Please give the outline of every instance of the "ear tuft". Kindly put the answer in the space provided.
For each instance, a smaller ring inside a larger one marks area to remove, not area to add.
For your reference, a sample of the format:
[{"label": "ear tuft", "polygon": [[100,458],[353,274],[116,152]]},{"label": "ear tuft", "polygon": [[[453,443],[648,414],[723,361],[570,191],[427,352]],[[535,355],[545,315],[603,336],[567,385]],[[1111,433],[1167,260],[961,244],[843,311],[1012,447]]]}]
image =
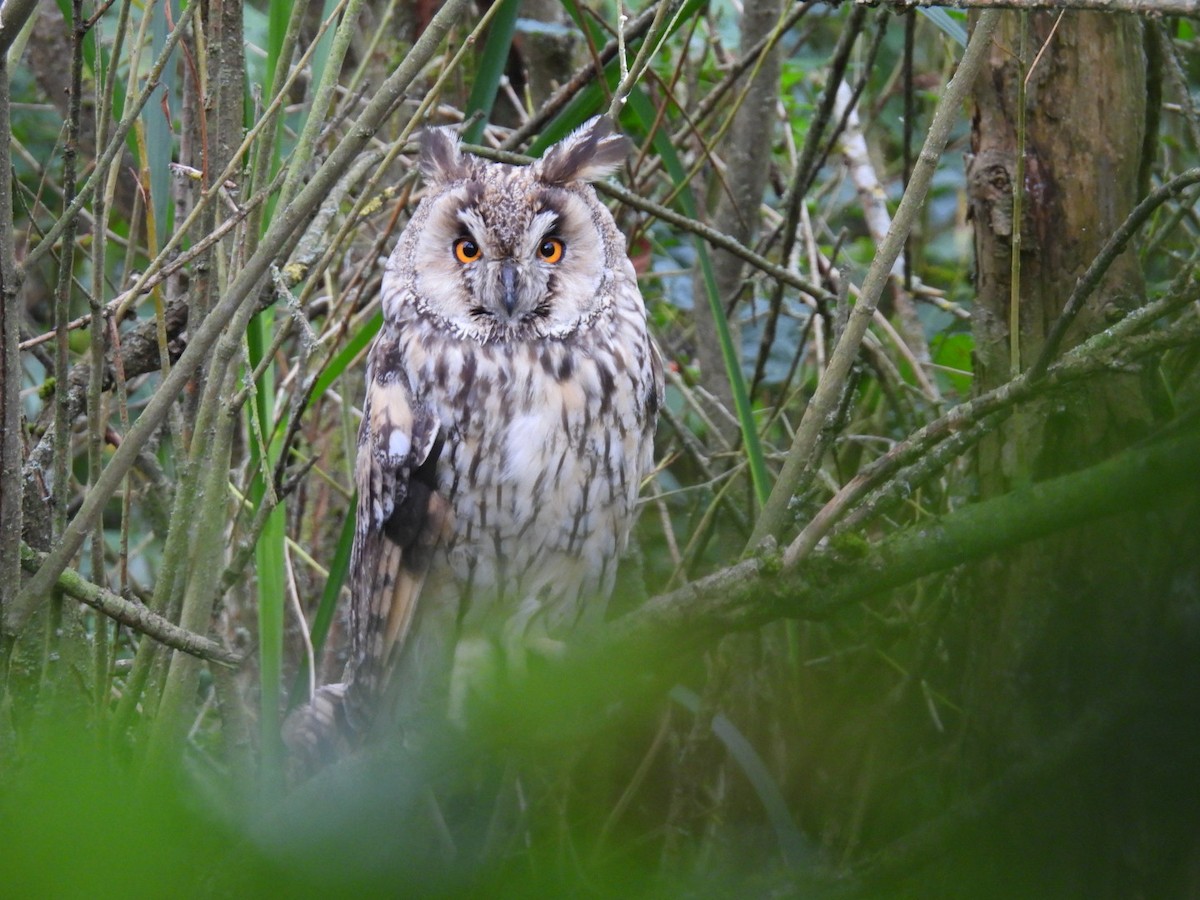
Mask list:
[{"label": "ear tuft", "polygon": [[459,150],[459,140],[453,129],[449,127],[427,128],[419,134],[420,149],[419,166],[428,184],[446,184],[464,178],[469,174],[470,166]]},{"label": "ear tuft", "polygon": [[544,156],[535,166],[537,177],[550,184],[563,184],[574,181],[594,181],[608,175],[623,163],[629,152],[631,142],[622,135],[615,133],[612,121],[606,116],[598,116],[589,120],[560,142],[549,149]]}]

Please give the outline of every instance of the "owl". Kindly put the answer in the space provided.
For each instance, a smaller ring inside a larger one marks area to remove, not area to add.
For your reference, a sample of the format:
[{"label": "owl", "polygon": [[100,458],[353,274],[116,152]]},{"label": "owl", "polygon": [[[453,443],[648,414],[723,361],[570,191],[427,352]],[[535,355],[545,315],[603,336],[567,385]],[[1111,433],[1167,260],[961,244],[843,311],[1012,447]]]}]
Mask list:
[{"label": "owl", "polygon": [[647,328],[646,313],[622,234],[589,183],[615,170],[628,153],[628,141],[598,116],[525,167],[492,163],[463,154],[451,129],[429,129],[421,137],[420,165],[427,191],[388,261],[382,284],[383,326],[370,350],[356,464],[357,519],[351,564],[351,654],[342,684],[324,686],[287,737],[289,745],[320,754],[362,738],[375,718],[389,680],[395,693],[453,707],[463,701],[460,672],[516,655],[529,646],[553,647],[573,631],[601,621],[634,517],[641,482],[652,470],[653,436],[663,388],[661,365]]}]

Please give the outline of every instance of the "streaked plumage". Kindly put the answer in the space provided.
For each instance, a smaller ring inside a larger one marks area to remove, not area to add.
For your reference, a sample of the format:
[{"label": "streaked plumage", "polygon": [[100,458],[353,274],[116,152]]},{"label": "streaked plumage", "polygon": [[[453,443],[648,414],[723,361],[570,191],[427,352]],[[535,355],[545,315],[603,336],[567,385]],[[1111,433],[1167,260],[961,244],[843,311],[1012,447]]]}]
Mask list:
[{"label": "streaked plumage", "polygon": [[[340,722],[338,742],[369,727],[389,672],[399,665],[397,693],[422,691],[419,682],[429,673],[442,703],[450,687],[439,679],[454,646],[472,635],[498,644],[535,633],[562,639],[581,624],[600,620],[633,519],[640,483],[652,468],[652,437],[662,390],[662,374],[623,237],[587,182],[607,174],[624,159],[628,143],[603,119],[594,119],[527,168],[488,163],[462,154],[448,129],[432,130],[423,136],[421,162],[428,190],[389,260],[382,287],[384,325],[370,352],[357,463],[358,519],[351,569],[353,647],[344,684],[327,686],[309,709]],[[289,728],[292,747],[311,741],[312,723],[302,720]]]}]

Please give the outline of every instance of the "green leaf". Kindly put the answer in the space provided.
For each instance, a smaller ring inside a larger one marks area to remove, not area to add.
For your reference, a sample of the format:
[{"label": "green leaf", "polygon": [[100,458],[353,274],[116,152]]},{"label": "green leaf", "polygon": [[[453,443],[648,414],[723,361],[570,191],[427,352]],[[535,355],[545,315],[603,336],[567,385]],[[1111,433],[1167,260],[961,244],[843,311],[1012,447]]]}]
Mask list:
[{"label": "green leaf", "polygon": [[968,39],[966,28],[946,10],[938,8],[928,8],[920,7],[917,11],[929,20],[946,35],[965,49]]},{"label": "green leaf", "polygon": [[938,370],[939,378],[945,379],[959,396],[968,397],[972,386],[972,371],[974,340],[970,334],[940,334],[932,341],[931,352],[934,363],[955,371]]},{"label": "green leaf", "polygon": [[[327,64],[337,26],[332,26],[323,35],[311,59],[312,85],[320,84]],[[338,0],[325,0],[322,16],[322,21],[328,19],[338,5]],[[271,4],[274,6],[283,4]]]},{"label": "green leaf", "polygon": [[382,313],[376,313],[369,321],[350,337],[345,346],[333,356],[316,380],[308,402],[309,407],[345,372],[348,367],[362,352],[382,327]]},{"label": "green leaf", "polygon": [[508,57],[516,27],[519,0],[500,0],[501,6],[488,30],[488,36],[481,54],[474,84],[465,109],[467,116],[481,112],[480,116],[464,133],[464,139],[470,143],[480,143],[484,128],[493,108]]},{"label": "green leaf", "polygon": [[[174,135],[168,115],[180,114],[182,107],[175,61],[180,54],[177,48],[172,55],[172,60],[163,70],[161,83],[140,115],[145,125],[147,161],[150,177],[150,197],[154,210],[157,240],[160,247],[165,244],[171,232],[170,218],[173,211],[170,194],[171,178],[169,167],[173,157]],[[152,41],[153,51],[156,56],[165,45],[170,31],[164,4],[154,6],[152,21]],[[180,14],[176,4],[172,4],[172,21],[177,22]]]},{"label": "green leaf", "polygon": [[286,3],[269,3],[268,8],[268,38],[266,64],[267,68],[264,85],[269,88],[274,82],[275,74],[280,63],[287,65],[287,61],[280,58],[289,20],[292,13],[292,4]]},{"label": "green leaf", "polygon": [[[281,771],[280,712],[286,584],[285,532],[286,524],[284,505],[279,503],[271,512],[255,547],[258,587],[258,612],[260,687],[260,742],[264,775],[271,779]],[[258,472],[251,486],[251,500],[255,507],[270,500],[268,480],[272,477],[280,452],[279,441],[273,439],[274,403],[274,367],[268,366],[247,409],[252,418],[249,443],[252,470]],[[273,311],[268,309],[253,319],[247,334],[250,368],[257,366],[270,346]],[[266,445],[266,458],[258,436]]]}]

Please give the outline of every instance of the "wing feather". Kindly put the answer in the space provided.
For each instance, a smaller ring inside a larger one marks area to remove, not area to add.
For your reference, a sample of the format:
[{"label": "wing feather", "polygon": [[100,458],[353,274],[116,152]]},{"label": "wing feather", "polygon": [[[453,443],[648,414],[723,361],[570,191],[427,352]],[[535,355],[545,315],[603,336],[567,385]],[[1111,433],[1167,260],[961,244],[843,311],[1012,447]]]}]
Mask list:
[{"label": "wing feather", "polygon": [[351,559],[352,629],[354,640],[348,674],[347,702],[352,708],[351,719],[360,727],[368,721],[384,688],[392,659],[403,645],[414,618],[426,574],[449,521],[449,506],[436,490],[436,468],[441,449],[438,417],[414,385],[395,337],[386,330],[372,349],[355,476],[359,493],[355,541]]}]

